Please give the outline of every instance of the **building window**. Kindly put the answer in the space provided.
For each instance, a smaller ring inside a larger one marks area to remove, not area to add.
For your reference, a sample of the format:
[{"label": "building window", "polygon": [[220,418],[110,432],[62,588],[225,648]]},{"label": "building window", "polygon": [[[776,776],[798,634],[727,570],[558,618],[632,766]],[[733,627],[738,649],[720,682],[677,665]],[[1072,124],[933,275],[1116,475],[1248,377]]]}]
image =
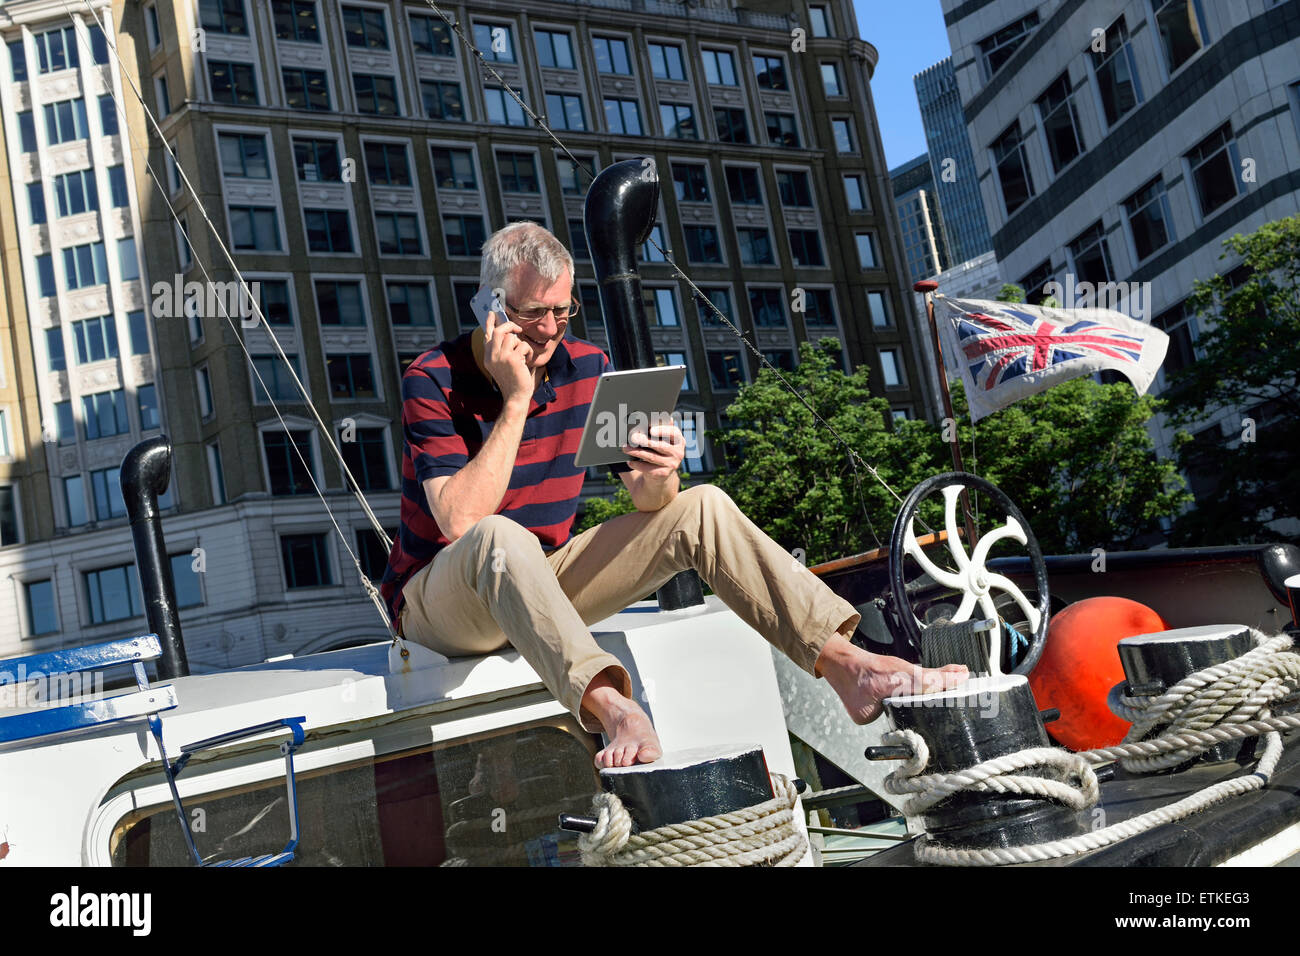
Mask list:
[{"label": "building window", "polygon": [[[471,307],[470,303],[478,288],[478,280],[470,282],[452,282],[452,288],[456,315],[458,319],[459,327],[471,329],[478,327],[479,323]],[[584,306],[588,303],[584,300]]]},{"label": "building window", "polygon": [[744,109],[723,107],[714,107],[715,123],[720,141],[738,144],[749,144],[750,140],[745,113]]},{"label": "building window", "polygon": [[677,201],[710,202],[707,171],[705,166],[701,164],[672,163],[672,173]]},{"label": "building window", "polygon": [[488,122],[497,125],[527,126],[528,122],[521,105],[501,88],[493,87],[485,87],[484,93]]},{"label": "building window", "polygon": [[806,171],[798,170],[777,170],[778,191],[783,206],[809,208],[813,206],[809,176]]},{"label": "building window", "polygon": [[122,388],[109,391],[82,396],[84,418],[87,441],[128,433],[130,429],[126,408],[125,393]]},{"label": "building window", "polygon": [[248,34],[242,0],[200,0],[200,14],[202,27],[210,32],[242,35]]},{"label": "building window", "polygon": [[819,65],[825,94],[828,97],[839,97],[844,95],[838,64],[834,62],[824,62]]},{"label": "building window", "polygon": [[151,4],[145,8],[145,20],[147,32],[147,39],[148,45],[151,50],[157,48],[161,43],[161,34],[157,14],[156,7]]},{"label": "building window", "polygon": [[327,356],[327,367],[332,397],[336,399],[343,398],[375,398],[376,394],[371,358],[367,352],[358,354],[338,355]]},{"label": "building window", "polygon": [[789,91],[789,86],[783,57],[770,54],[755,54],[752,58],[757,85],[762,89],[781,91]]},{"label": "building window", "polygon": [[[300,400],[299,391],[283,360],[277,355],[253,355],[254,402],[265,405],[274,401],[289,401]],[[287,353],[287,359],[295,374],[300,373],[297,353]]]},{"label": "building window", "polygon": [[444,236],[449,256],[477,256],[486,239],[484,224],[481,216],[443,216]]},{"label": "building window", "polygon": [[1190,166],[1190,172],[1202,218],[1207,218],[1216,210],[1236,197],[1240,189],[1238,174],[1240,166],[1237,144],[1233,137],[1231,123],[1226,123],[1198,144],[1185,157]]},{"label": "building window", "polygon": [[579,131],[587,129],[581,96],[574,94],[547,93],[545,97],[547,117],[550,121],[552,128]]},{"label": "building window", "polygon": [[1011,124],[991,146],[1003,196],[1006,212],[1009,216],[1025,204],[1034,193],[1024,149],[1024,143],[1017,120]]},{"label": "building window", "polygon": [[747,381],[740,351],[707,351],[707,359],[712,389],[721,391],[737,389]]},{"label": "building window", "polygon": [[108,168],[111,202],[113,208],[128,208],[130,201],[126,175],[124,165],[118,164]]},{"label": "building window", "polygon": [[43,110],[47,136],[47,146],[53,146],[86,138],[88,133],[84,99],[78,98],[43,105]]},{"label": "building window", "polygon": [[736,86],[737,82],[733,56],[729,51],[705,49],[701,52],[707,84],[713,85]]},{"label": "building window", "polygon": [[391,480],[389,475],[387,445],[383,428],[356,428],[353,441],[343,441],[340,436],[339,446],[348,469],[355,482],[353,487],[365,491],[378,491],[391,489]]},{"label": "building window", "polygon": [[571,218],[567,220],[569,230],[571,251],[575,260],[590,261],[591,257],[588,241],[586,235],[584,221],[580,218]]},{"label": "building window", "polygon": [[410,19],[413,43],[416,52],[441,57],[454,58],[455,52],[451,31],[445,22],[438,18],[425,14],[412,13]]},{"label": "building window", "polygon": [[176,142],[166,143],[166,149],[164,154],[170,188],[173,194],[179,192],[182,188],[181,172],[176,157]]},{"label": "building window", "polygon": [[43,74],[79,67],[78,44],[74,27],[67,26],[33,35],[33,42],[37,52],[38,64],[38,73]]},{"label": "building window", "polygon": [[165,75],[159,75],[154,80],[158,118],[161,119],[171,113],[171,106],[168,83]]},{"label": "building window", "polygon": [[139,265],[134,236],[118,240],[117,249],[121,282],[140,279]]},{"label": "building window", "polygon": [[433,147],[431,151],[436,185],[438,189],[477,190],[478,186],[472,152],[470,150]]},{"label": "building window", "polygon": [[109,61],[109,51],[107,39],[100,25],[96,22],[92,22],[87,25],[87,29],[90,39],[93,63],[99,65],[107,65]]},{"label": "building window", "polygon": [[36,257],[38,285],[38,295],[43,298],[52,297],[57,294],[53,261],[53,255],[48,253]]},{"label": "building window", "polygon": [[767,112],[764,116],[769,144],[791,148],[799,148],[800,142],[794,114]]},{"label": "building window", "polygon": [[390,76],[353,73],[352,78],[359,112],[372,114],[396,116],[400,115],[395,80]]},{"label": "building window", "polygon": [[332,574],[327,547],[327,535],[323,533],[281,536],[281,550],[287,590],[293,589],[328,586],[333,584]]},{"label": "building window", "polygon": [[287,280],[260,280],[260,308],[264,319],[269,326],[292,326],[293,320]]},{"label": "building window", "polygon": [[756,327],[785,328],[788,324],[781,290],[776,288],[751,288],[748,292],[750,309]]},{"label": "building window", "polygon": [[411,186],[411,177],[405,144],[377,142],[368,142],[363,145],[369,182],[373,185],[396,186]]},{"label": "building window", "polygon": [[1173,73],[1207,44],[1206,25],[1199,0],[1153,0],[1154,17],[1169,74]]},{"label": "building window", "polygon": [[455,82],[420,80],[421,100],[426,118],[450,121],[465,121],[464,103],[460,85]]},{"label": "building window", "polygon": [[685,352],[655,352],[656,364],[661,367],[679,365],[687,367],[680,390],[686,392],[694,390],[690,380],[690,372]]},{"label": "building window", "polygon": [[793,262],[796,267],[821,267],[825,265],[819,234],[816,230],[804,229],[789,229],[788,234]]},{"label": "building window", "polygon": [[125,516],[126,510],[120,487],[120,473],[118,467],[107,468],[90,472],[95,515],[95,520],[102,521]]},{"label": "building window", "polygon": [[182,216],[176,226],[176,234],[179,264],[182,270],[187,270],[193,265],[193,258],[192,249],[188,235],[187,218]]},{"label": "building window", "polygon": [[589,157],[579,157],[579,163],[566,156],[556,156],[556,162],[562,194],[580,196],[585,194],[587,184],[594,179],[594,160]]},{"label": "building window", "polygon": [[46,328],[46,341],[49,372],[66,370],[66,358],[61,327]]},{"label": "building window", "polygon": [[1198,330],[1195,313],[1187,309],[1185,303],[1180,303],[1156,315],[1151,324],[1164,331],[1169,337],[1169,343],[1166,355],[1161,367],[1161,374],[1166,382],[1176,373],[1197,361],[1197,357],[1195,344],[1198,337]]},{"label": "building window", "polygon": [[70,527],[76,527],[87,524],[90,520],[85,495],[84,480],[80,474],[63,478],[64,497],[68,516],[68,523]]},{"label": "building window", "polygon": [[15,83],[28,81],[27,64],[23,40],[19,39],[7,42],[11,61],[12,79]]},{"label": "building window", "polygon": [[287,108],[299,110],[328,112],[332,110],[326,74],[324,71],[296,68],[286,68],[281,70]]},{"label": "building window", "polygon": [[807,326],[836,326],[836,320],[831,291],[827,289],[807,289],[805,299],[804,321]]},{"label": "building window", "polygon": [[897,349],[884,349],[879,352],[884,383],[887,388],[901,387],[904,385],[901,363]]},{"label": "building window", "polygon": [[1040,304],[1047,296],[1045,288],[1053,279],[1054,270],[1049,259],[1042,262],[1022,278],[1018,284],[1025,290],[1027,303],[1034,305]]},{"label": "building window", "polygon": [[262,251],[279,251],[280,247],[276,212],[275,207],[229,206],[232,245],[237,250]]},{"label": "building window", "polygon": [[1104,51],[1093,56],[1094,73],[1098,91],[1107,125],[1111,128],[1125,115],[1142,101],[1142,97],[1135,57],[1123,16],[1107,29],[1104,39]]},{"label": "building window", "polygon": [[828,7],[821,5],[810,5],[809,12],[812,35],[816,38],[826,38],[834,36]]},{"label": "building window", "polygon": [[201,366],[195,370],[195,376],[199,407],[201,418],[205,420],[213,414],[214,407],[209,370],[207,366]]},{"label": "building window", "polygon": [[1174,239],[1168,199],[1162,178],[1158,176],[1124,201],[1124,206],[1134,247],[1137,262],[1142,262]]},{"label": "building window", "polygon": [[141,593],[136,569],[133,563],[85,573],[84,578],[91,624],[94,625],[137,617],[143,614]]},{"label": "building window", "polygon": [[880,328],[892,327],[892,323],[885,293],[878,291],[869,291],[867,296],[873,327]]},{"label": "building window", "polygon": [[108,279],[104,243],[96,242],[63,249],[63,255],[66,287],[68,291],[107,283]]},{"label": "building window", "polygon": [[610,132],[625,135],[643,135],[639,106],[637,100],[612,97],[605,97],[604,103],[607,125]]},{"label": "building window", "polygon": [[390,282],[386,288],[390,320],[395,325],[406,325],[433,326],[435,322],[432,300],[426,283]]},{"label": "building window", "polygon": [[737,230],[742,264],[751,265],[774,264],[775,262],[769,231],[764,228],[743,228]]},{"label": "building window", "polygon": [[271,495],[295,495],[312,493],[313,457],[309,430],[293,430],[289,431],[265,431],[262,436],[271,486]]},{"label": "building window", "polygon": [[653,76],[658,79],[685,81],[684,65],[681,48],[675,45],[656,43],[651,42],[649,46],[649,50]]},{"label": "building window", "polygon": [[346,44],[350,47],[373,49],[389,49],[388,37],[383,10],[344,6],[342,12]]},{"label": "building window", "polygon": [[[551,68],[576,69],[569,33],[535,28],[534,35],[538,58],[541,66]],[[597,38],[596,43],[602,42]]]},{"label": "building window", "polygon": [[684,229],[688,255],[688,261],[698,263],[714,263],[721,264],[723,260],[717,229],[713,226],[685,225]]},{"label": "building window", "polygon": [[43,183],[38,181],[27,185],[29,209],[29,219],[32,225],[44,224],[48,221],[44,197]]},{"label": "building window", "polygon": [[670,103],[661,103],[660,107],[662,124],[665,136],[673,138],[686,139],[698,139],[699,135],[692,106],[688,104]]},{"label": "building window", "polygon": [[322,325],[365,326],[365,316],[360,283],[355,281],[317,280],[315,284],[319,321]]},{"label": "building window", "polygon": [[223,174],[227,177],[258,179],[270,179],[270,171],[265,136],[258,134],[232,133],[219,133],[218,142]]},{"label": "building window", "polygon": [[169,556],[177,608],[200,606],[204,603],[198,573],[194,569],[194,556],[188,551]]},{"label": "building window", "polygon": [[512,28],[508,25],[480,23],[476,22],[473,26],[474,45],[487,61],[515,63],[516,59]]},{"label": "building window", "polygon": [[33,636],[58,632],[58,624],[52,580],[45,580],[26,582],[24,586],[27,613],[28,635]]},{"label": "building window", "polygon": [[1058,174],[1085,149],[1079,130],[1078,119],[1071,94],[1068,72],[1061,74],[1037,101],[1044,135],[1046,139],[1053,169]]},{"label": "building window", "polygon": [[209,475],[213,494],[214,504],[223,504],[228,500],[225,485],[219,442],[214,442],[206,446]]},{"label": "building window", "polygon": [[18,112],[17,116],[20,133],[22,152],[27,153],[34,152],[38,148],[34,117],[32,110]]},{"label": "building window", "polygon": [[649,324],[662,327],[676,327],[680,325],[680,319],[675,296],[672,288],[646,288],[643,293],[644,306]]},{"label": "building window", "polygon": [[316,43],[320,42],[318,17],[314,0],[273,0],[272,7],[277,39],[288,41]]},{"label": "building window", "polygon": [[415,214],[405,213],[381,212],[375,214],[376,230],[380,253],[384,255],[421,255],[423,250],[418,218]]},{"label": "building window", "polygon": [[875,269],[879,267],[875,247],[874,236],[868,232],[862,232],[855,235],[857,250],[861,269]]},{"label": "building window", "polygon": [[1039,24],[1037,12],[1032,12],[1026,16],[1004,27],[981,40],[977,44],[983,66],[985,83],[989,81],[992,77],[1022,44]]},{"label": "building window", "polygon": [[762,205],[762,194],[759,182],[758,171],[751,167],[726,167],[725,172],[730,198],[733,204],[742,205]]},{"label": "building window", "polygon": [[597,36],[592,38],[593,52],[595,56],[598,72],[607,74],[624,75],[629,76],[633,73],[627,43],[624,39]]},{"label": "building window", "polygon": [[211,94],[214,102],[236,105],[258,105],[259,101],[253,64],[225,61],[209,61],[208,66]]},{"label": "building window", "polygon": [[836,118],[831,121],[834,140],[837,152],[841,154],[850,154],[856,152],[851,120],[843,118]]},{"label": "building window", "polygon": [[795,363],[793,350],[766,350],[761,353],[768,364],[783,372],[793,372]]},{"label": "building window", "polygon": [[107,136],[114,136],[119,134],[119,128],[117,110],[111,95],[106,94],[99,97],[99,105],[102,135]]},{"label": "building window", "polygon": [[145,310],[134,310],[127,315],[131,355],[146,355],[150,353],[149,334]]},{"label": "building window", "polygon": [[356,554],[363,574],[372,581],[378,581],[385,573],[388,565],[389,553],[373,529],[356,529]]},{"label": "building window", "polygon": [[538,194],[540,189],[534,154],[526,152],[498,152],[497,159],[502,192]]},{"label": "building window", "polygon": [[723,327],[723,321],[715,314],[715,309],[734,325],[735,322],[731,306],[730,291],[725,288],[703,288],[702,291],[707,302],[697,297],[696,301],[700,324],[704,326]]},{"label": "building window", "polygon": [[331,140],[293,138],[295,164],[299,181],[306,182],[342,182],[340,154],[337,141]]}]

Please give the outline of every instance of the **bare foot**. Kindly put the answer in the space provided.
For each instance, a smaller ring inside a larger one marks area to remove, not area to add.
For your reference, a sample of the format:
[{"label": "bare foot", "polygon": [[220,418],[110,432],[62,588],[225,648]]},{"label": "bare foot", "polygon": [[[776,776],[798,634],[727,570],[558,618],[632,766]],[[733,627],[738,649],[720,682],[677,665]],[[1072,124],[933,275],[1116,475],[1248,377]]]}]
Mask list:
[{"label": "bare foot", "polygon": [[662,757],[662,748],[651,721],[639,705],[633,700],[624,696],[613,684],[605,671],[591,681],[582,699],[582,709],[591,712],[600,723],[610,743],[596,755],[595,765],[602,768],[631,766],[635,763],[649,763]]},{"label": "bare foot", "polygon": [[895,657],[875,654],[862,650],[840,635],[836,635],[825,646],[817,662],[817,670],[837,693],[853,721],[858,725],[868,724],[877,719],[883,711],[882,701],[887,697],[914,694],[932,693],[957,686],[969,679],[968,669],[963,665],[950,665],[940,668],[923,668]]}]

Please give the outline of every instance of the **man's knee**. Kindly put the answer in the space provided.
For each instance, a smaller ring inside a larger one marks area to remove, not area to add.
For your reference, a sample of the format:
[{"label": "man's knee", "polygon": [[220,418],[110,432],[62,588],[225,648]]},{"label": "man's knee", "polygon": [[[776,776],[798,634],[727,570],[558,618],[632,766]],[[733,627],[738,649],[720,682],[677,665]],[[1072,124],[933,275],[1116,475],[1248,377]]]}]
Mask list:
[{"label": "man's knee", "polygon": [[480,519],[461,536],[469,542],[494,552],[499,548],[506,554],[528,551],[541,551],[540,541],[533,532],[511,519],[499,514],[492,514]]},{"label": "man's knee", "polygon": [[720,487],[714,484],[700,484],[691,487],[679,493],[684,496],[690,496],[692,503],[697,505],[701,510],[706,512],[721,509],[735,509],[736,505],[727,493]]}]

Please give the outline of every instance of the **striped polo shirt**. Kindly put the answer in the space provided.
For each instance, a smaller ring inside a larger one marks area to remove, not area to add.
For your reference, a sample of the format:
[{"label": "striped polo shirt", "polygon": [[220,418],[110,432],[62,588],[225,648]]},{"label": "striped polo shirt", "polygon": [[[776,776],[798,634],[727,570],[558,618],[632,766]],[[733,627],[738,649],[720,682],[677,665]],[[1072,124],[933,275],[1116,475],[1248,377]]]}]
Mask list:
[{"label": "striped polo shirt", "polygon": [[[379,588],[395,624],[404,602],[402,591],[407,581],[450,543],[431,512],[422,483],[429,478],[457,473],[480,451],[504,406],[499,390],[479,369],[473,354],[471,331],[422,354],[407,368],[402,381],[403,411],[402,494],[399,529]],[[586,471],[573,463],[599,375],[612,367],[607,355],[596,345],[566,333],[545,367],[547,375],[532,397],[507,491],[496,512],[512,519],[532,531],[548,552],[569,540]],[[629,470],[625,463],[610,466],[615,474]]]}]

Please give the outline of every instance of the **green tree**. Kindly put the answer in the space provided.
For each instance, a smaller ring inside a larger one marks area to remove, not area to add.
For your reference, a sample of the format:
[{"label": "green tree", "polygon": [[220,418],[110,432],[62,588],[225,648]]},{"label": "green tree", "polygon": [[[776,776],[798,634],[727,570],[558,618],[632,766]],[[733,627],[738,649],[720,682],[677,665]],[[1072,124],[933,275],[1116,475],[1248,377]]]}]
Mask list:
[{"label": "green tree", "polygon": [[1169,394],[1174,424],[1185,426],[1202,425],[1223,409],[1232,410],[1226,437],[1217,424],[1201,428],[1195,441],[1185,441],[1180,448],[1180,465],[1205,483],[1196,508],[1179,518],[1172,537],[1175,544],[1221,544],[1289,539],[1270,523],[1300,517],[1300,215],[1266,224],[1249,235],[1236,234],[1224,241],[1227,252],[1243,260],[1245,279],[1234,282],[1227,274],[1195,282],[1186,307],[1208,321],[1197,345],[1203,357],[1174,375]]}]

